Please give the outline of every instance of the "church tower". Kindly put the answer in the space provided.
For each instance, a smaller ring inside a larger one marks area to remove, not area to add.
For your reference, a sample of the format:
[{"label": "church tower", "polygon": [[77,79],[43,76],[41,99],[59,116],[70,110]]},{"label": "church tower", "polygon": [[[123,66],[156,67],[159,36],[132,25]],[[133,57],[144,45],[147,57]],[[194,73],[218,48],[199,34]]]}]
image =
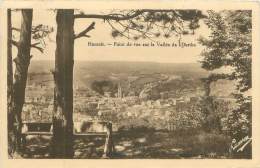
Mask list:
[{"label": "church tower", "polygon": [[117,93],[118,98],[122,98],[122,90],[120,82],[118,85],[118,95]]}]

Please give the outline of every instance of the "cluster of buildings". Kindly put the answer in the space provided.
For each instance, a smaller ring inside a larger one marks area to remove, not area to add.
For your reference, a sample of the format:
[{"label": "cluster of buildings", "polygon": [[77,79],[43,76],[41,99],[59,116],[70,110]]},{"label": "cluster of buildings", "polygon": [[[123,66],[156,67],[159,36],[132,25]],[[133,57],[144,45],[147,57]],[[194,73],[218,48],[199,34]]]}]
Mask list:
[{"label": "cluster of buildings", "polygon": [[[111,97],[111,93],[105,92],[103,96],[86,87],[78,87],[74,89],[74,109],[73,120],[77,122],[96,119],[114,122],[113,126],[118,128],[122,127],[133,126],[137,123],[147,124],[147,126],[156,127],[156,129],[171,129],[169,125],[170,121],[169,120],[174,113],[187,110],[192,104],[196,104],[199,100],[197,95],[199,91],[183,90],[181,94],[175,91],[165,92],[159,92],[159,98],[155,100],[148,99],[144,99],[144,93],[137,96],[133,95],[129,95],[125,96],[121,87],[119,84],[116,96]],[[39,121],[43,122],[46,121],[51,122],[53,109],[53,89],[46,86],[41,86],[36,90],[29,86],[22,115],[24,121]],[[146,87],[151,89],[152,87]]]},{"label": "cluster of buildings", "polygon": [[[175,98],[167,97],[167,99],[163,93],[160,99],[154,100],[146,100],[141,97],[137,96],[129,96],[121,97],[123,96],[113,97],[107,96],[97,97],[93,96],[88,98],[75,98],[74,109],[74,120],[81,120],[92,119],[94,118],[112,122],[117,128],[124,127],[128,127],[135,126],[137,122],[146,124],[145,126],[151,127],[155,127],[157,129],[171,129],[169,125],[171,116],[179,112],[184,111],[188,111],[192,105],[194,105],[199,101],[199,97],[181,97]],[[118,95],[123,95],[119,93]]]}]

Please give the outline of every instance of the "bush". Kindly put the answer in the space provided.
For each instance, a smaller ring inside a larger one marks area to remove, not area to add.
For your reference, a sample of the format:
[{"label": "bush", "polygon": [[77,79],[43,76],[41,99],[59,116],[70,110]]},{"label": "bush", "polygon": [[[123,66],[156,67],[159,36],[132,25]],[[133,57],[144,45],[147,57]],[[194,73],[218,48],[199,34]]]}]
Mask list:
[{"label": "bush", "polygon": [[198,129],[200,128],[204,118],[203,114],[199,111],[192,111],[194,112],[188,111],[180,111],[178,112],[174,112],[172,117],[171,120],[172,123],[174,128],[175,128],[175,131],[179,131],[177,130],[184,131]]},{"label": "bush", "polygon": [[240,139],[246,136],[251,136],[252,126],[252,99],[249,95],[249,97],[244,97],[241,95],[237,95],[237,102],[239,105],[239,107],[233,110],[229,116],[228,115],[227,124],[228,130],[231,136],[236,139]]}]

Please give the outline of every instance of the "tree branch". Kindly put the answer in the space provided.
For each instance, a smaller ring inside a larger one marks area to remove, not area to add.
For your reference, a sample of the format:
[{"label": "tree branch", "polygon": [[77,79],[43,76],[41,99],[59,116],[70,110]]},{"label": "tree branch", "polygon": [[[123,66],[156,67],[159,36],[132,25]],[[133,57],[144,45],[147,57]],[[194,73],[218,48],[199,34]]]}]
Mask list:
[{"label": "tree branch", "polygon": [[13,40],[12,41],[11,43],[15,46],[18,47],[19,45],[17,41]]},{"label": "tree branch", "polygon": [[20,29],[18,28],[12,27],[11,30],[14,30],[20,32]]},{"label": "tree branch", "polygon": [[82,37],[90,37],[90,36],[86,34],[93,29],[94,29],[95,23],[96,22],[92,22],[87,28],[78,34],[74,36],[74,40],[75,39]]},{"label": "tree branch", "polygon": [[161,10],[159,9],[142,9],[140,10],[135,10],[135,12],[134,13],[130,15],[131,14],[122,15],[124,14],[110,14],[106,15],[92,14],[85,14],[83,13],[74,15],[74,19],[81,18],[92,18],[99,19],[110,20],[114,20],[119,21],[132,19],[146,12],[171,12],[175,15],[180,17],[180,15],[175,11],[179,11],[180,10],[166,9]]},{"label": "tree branch", "polygon": [[134,14],[130,15],[120,16],[110,15],[106,15],[90,14],[78,14],[74,15],[74,17],[75,19],[80,18],[93,18],[98,19],[111,20],[115,20],[119,21],[122,20],[126,20],[131,19],[145,12],[144,10],[137,10]]},{"label": "tree branch", "polygon": [[[42,48],[36,45],[40,44],[40,42],[36,42],[38,43],[31,44],[31,48],[34,48],[38,50],[42,53],[43,53],[43,48]],[[12,44],[17,47],[19,47],[19,43],[17,41],[13,40],[12,39]]]},{"label": "tree branch", "polygon": [[37,43],[31,44],[31,48],[34,48],[38,50],[42,53],[43,53],[43,48],[42,48],[36,45],[41,44],[39,42]]}]

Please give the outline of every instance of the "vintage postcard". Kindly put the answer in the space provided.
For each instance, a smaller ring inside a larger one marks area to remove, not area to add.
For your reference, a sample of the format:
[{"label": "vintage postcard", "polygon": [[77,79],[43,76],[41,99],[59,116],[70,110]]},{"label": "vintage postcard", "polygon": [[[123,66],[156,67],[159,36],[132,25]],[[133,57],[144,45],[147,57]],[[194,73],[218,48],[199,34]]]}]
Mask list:
[{"label": "vintage postcard", "polygon": [[259,92],[260,55],[259,51],[260,35],[260,3],[247,1],[108,1],[35,1],[4,1],[0,3],[1,10],[0,22],[1,28],[1,103],[0,166],[11,168],[46,167],[60,167],[64,168],[75,167],[174,167],[245,167],[260,168],[260,118],[258,110],[260,105]]}]

